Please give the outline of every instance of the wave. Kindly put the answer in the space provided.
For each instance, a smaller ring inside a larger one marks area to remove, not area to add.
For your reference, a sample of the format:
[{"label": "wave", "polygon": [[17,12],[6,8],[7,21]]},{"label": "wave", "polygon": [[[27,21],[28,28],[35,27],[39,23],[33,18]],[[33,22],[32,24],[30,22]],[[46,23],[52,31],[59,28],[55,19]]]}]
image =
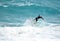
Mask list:
[{"label": "wave", "polygon": [[16,27],[27,26],[31,26],[40,28],[43,27],[47,26],[48,27],[53,27],[60,26],[60,24],[58,24],[50,23],[44,20],[39,20],[37,23],[34,19],[33,21],[33,18],[29,18],[29,19],[24,20],[23,24],[22,22],[18,23],[20,22],[0,22],[0,27]]},{"label": "wave", "polygon": [[0,27],[18,27],[23,26],[22,23],[11,23],[1,22],[0,25]]},{"label": "wave", "polygon": [[[54,23],[60,23],[59,19],[60,21],[59,17],[60,18],[59,14],[60,16],[59,12],[60,13],[58,10],[52,8],[39,6],[33,5],[29,6],[19,6],[21,7],[17,6],[18,7],[14,6],[11,6],[7,8],[2,8],[1,6],[1,12],[0,13],[1,13],[0,17],[3,17],[1,18],[0,19],[0,20],[4,20],[4,18],[6,22],[7,21],[12,22],[12,21],[16,22],[23,21],[23,19],[27,19],[30,17],[33,17],[34,18],[39,15],[43,16],[43,17],[47,22]],[[3,12],[2,13],[2,11],[3,11]],[[23,18],[23,16],[24,16],[24,17]],[[24,20],[24,21],[25,21],[26,20]]]},{"label": "wave", "polygon": [[[31,6],[31,5],[36,5],[37,6],[49,7],[57,10],[60,11],[60,5],[59,5],[59,1],[48,1],[48,0],[42,0],[42,1],[40,0],[37,1],[37,0],[35,0],[35,1],[33,0],[32,1],[30,0],[30,1],[24,0],[24,1],[22,0],[20,1],[18,0],[16,1],[17,0],[7,1],[7,2],[2,2],[0,3],[0,6],[7,7],[13,5],[13,6],[15,5],[15,6]],[[34,2],[33,2],[34,1]]]},{"label": "wave", "polygon": [[[6,23],[7,24],[11,25],[11,24],[9,24],[11,22],[13,26],[14,22],[16,23],[16,22],[20,22],[21,23],[21,22],[24,22],[25,20],[23,21],[23,19],[28,19],[29,17],[36,17],[37,15],[39,15],[39,14],[43,16],[47,22],[50,22],[50,23],[60,23],[60,19],[59,18],[60,18],[59,14],[60,15],[60,12],[59,9],[58,9],[60,6],[59,6],[59,2],[57,1],[57,2],[55,2],[53,1],[51,2],[51,1],[46,0],[44,1],[44,0],[39,0],[37,1],[37,0],[34,1],[34,0],[32,0],[32,1],[30,0],[30,1],[24,0],[23,1],[21,0],[21,1],[20,0],[11,0],[11,1],[7,1],[7,2],[0,2],[0,7],[1,9],[0,9],[0,12],[1,14],[0,17],[2,17],[2,18],[0,18],[0,20],[1,22],[8,22],[8,23]],[[5,23],[1,23],[1,24],[5,24]],[[4,8],[4,7],[7,7],[7,8]],[[18,25],[19,23],[17,23]],[[2,12],[2,11],[4,11]],[[15,21],[13,22],[13,21]],[[20,22],[20,21],[22,21]],[[58,2],[58,3],[57,3]],[[23,17],[24,16],[24,17]],[[22,17],[23,17],[23,18]]]},{"label": "wave", "polygon": [[[60,39],[60,35],[59,30],[60,32],[60,26],[54,26],[56,27],[50,26],[45,26],[41,27],[37,26],[38,27],[32,26],[28,24],[29,25],[25,25],[20,27],[11,27],[13,28],[9,27],[0,28],[0,40],[3,41],[1,40],[7,41],[5,40],[10,41],[46,41],[44,40],[49,41],[59,41]],[[3,39],[3,37],[4,37],[4,38]]]}]

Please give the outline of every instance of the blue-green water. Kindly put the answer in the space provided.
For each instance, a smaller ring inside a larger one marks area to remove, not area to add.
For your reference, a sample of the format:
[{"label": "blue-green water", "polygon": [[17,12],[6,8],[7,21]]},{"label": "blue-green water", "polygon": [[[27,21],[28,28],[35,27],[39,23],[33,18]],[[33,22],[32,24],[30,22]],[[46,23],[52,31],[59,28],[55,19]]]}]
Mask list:
[{"label": "blue-green water", "polygon": [[47,23],[49,23],[60,24],[60,0],[37,0],[39,1],[35,0],[0,0],[0,26],[6,26],[4,25],[15,26],[20,26],[24,24],[27,19],[31,18],[35,18],[39,15],[41,15]]}]

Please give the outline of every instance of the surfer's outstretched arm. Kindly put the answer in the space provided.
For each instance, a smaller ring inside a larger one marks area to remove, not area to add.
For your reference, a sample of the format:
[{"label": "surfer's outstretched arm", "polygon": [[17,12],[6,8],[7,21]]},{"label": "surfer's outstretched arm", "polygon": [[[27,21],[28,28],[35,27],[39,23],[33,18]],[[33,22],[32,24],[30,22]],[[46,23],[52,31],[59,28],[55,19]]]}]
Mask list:
[{"label": "surfer's outstretched arm", "polygon": [[43,17],[39,15],[39,16],[34,19],[34,21],[35,19],[37,23],[38,19],[40,19],[44,20],[44,18]]},{"label": "surfer's outstretched arm", "polygon": [[44,20],[43,16],[41,19]]}]

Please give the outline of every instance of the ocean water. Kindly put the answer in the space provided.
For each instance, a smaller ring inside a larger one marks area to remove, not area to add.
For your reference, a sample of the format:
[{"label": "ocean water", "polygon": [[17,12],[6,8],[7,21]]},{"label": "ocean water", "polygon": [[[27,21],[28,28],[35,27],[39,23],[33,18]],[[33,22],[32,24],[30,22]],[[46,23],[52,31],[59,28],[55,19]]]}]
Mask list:
[{"label": "ocean water", "polygon": [[39,1],[35,0],[7,0],[3,1],[5,0],[0,0],[0,26],[4,26],[2,27],[7,26],[22,26],[27,19],[31,18],[35,18],[39,15],[41,15],[45,20],[45,21],[49,23],[60,24],[60,1],[58,0],[37,0]]},{"label": "ocean water", "polygon": [[[60,0],[0,0],[0,41],[59,41],[60,39]],[[33,23],[36,22],[32,19],[34,19],[39,15],[40,15],[45,19],[43,20],[40,19],[37,23]]]}]

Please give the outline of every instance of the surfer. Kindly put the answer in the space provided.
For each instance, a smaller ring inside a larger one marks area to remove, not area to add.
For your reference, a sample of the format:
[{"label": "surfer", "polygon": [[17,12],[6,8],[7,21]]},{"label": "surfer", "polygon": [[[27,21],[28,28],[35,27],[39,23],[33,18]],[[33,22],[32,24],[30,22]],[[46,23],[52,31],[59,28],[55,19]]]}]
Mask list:
[{"label": "surfer", "polygon": [[44,20],[42,16],[39,15],[39,16],[35,18],[35,19],[37,23],[38,19],[43,19]]}]

